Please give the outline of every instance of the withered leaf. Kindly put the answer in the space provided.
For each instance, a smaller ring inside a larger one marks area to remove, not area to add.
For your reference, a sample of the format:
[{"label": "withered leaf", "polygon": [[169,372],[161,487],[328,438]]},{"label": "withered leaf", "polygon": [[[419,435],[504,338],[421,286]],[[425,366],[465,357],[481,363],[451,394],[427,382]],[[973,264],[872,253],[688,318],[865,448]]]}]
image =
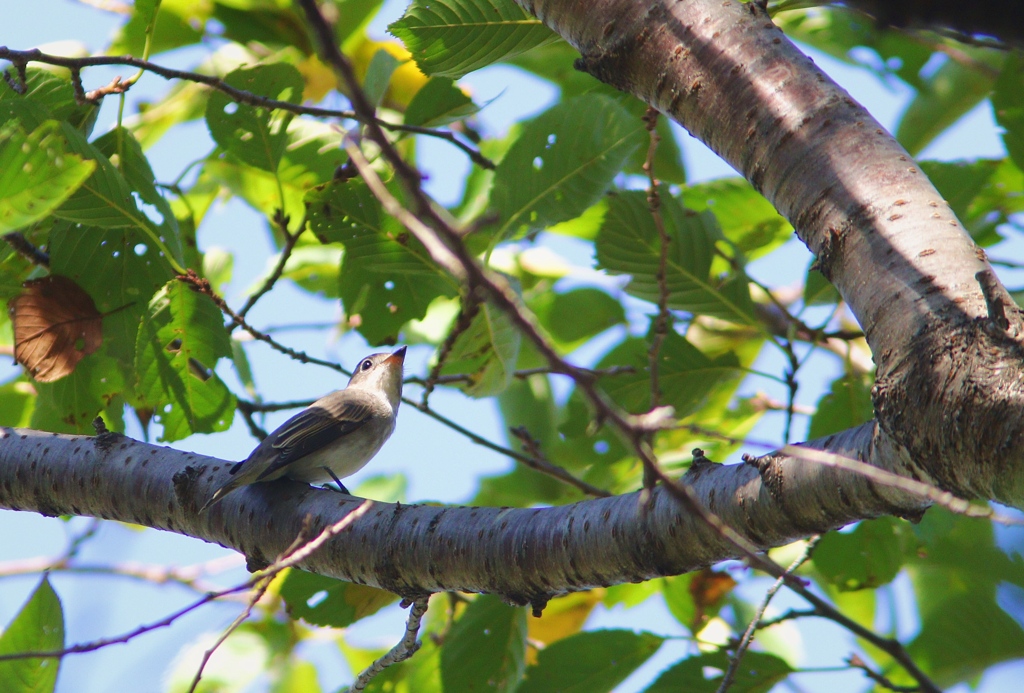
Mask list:
[{"label": "withered leaf", "polygon": [[59,275],[50,275],[43,278],[24,282],[24,292],[10,300],[8,309],[14,327],[15,359],[24,366],[35,380],[41,382],[52,382],[70,374],[83,357],[98,350],[102,343],[102,316],[91,297],[72,279]]}]

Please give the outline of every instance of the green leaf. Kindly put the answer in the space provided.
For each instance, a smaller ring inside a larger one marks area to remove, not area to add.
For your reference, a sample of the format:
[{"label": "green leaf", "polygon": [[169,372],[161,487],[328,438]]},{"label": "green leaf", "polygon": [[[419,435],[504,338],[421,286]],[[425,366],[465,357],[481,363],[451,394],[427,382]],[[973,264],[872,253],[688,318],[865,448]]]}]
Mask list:
[{"label": "green leaf", "polygon": [[[678,419],[696,410],[718,385],[724,381],[738,379],[742,374],[739,361],[735,354],[729,353],[710,359],[683,337],[674,331],[669,331],[662,342],[659,363],[659,385],[661,392],[661,404],[674,406]],[[622,407],[632,413],[646,412],[650,409],[649,340],[628,338],[601,359],[601,364],[632,366],[634,371],[601,380],[602,388]]]},{"label": "green leaf", "polygon": [[665,638],[646,632],[636,633],[626,630],[602,630],[579,633],[554,642],[539,653],[536,665],[527,668],[524,679],[515,693],[609,693],[621,682],[644,663],[660,648]]},{"label": "green leaf", "polygon": [[123,397],[126,387],[123,363],[103,352],[98,352],[85,357],[71,374],[55,382],[34,384],[37,396],[31,420],[32,428],[58,433],[87,434],[95,433],[92,423],[96,416],[102,413],[109,430],[123,431]]},{"label": "green leaf", "polygon": [[19,378],[11,382],[0,385],[0,426],[9,427],[24,427],[30,424],[32,410],[35,402],[36,394],[31,384],[25,378]]},{"label": "green leaf", "polygon": [[[276,172],[287,142],[287,125],[292,116],[285,114],[277,118],[270,109],[238,103],[222,92],[217,91],[210,95],[205,114],[207,125],[215,142],[242,162],[271,173]],[[273,99],[297,103],[302,102],[303,80],[297,69],[284,62],[245,68],[240,68],[228,74],[223,80],[230,86]]]},{"label": "green leaf", "polygon": [[626,322],[625,312],[621,303],[605,292],[591,287],[583,287],[560,293],[544,291],[529,301],[529,306],[541,324],[563,352],[571,351],[586,341],[612,327]]},{"label": "green leaf", "polygon": [[681,200],[685,207],[700,212],[708,210],[714,213],[723,235],[750,260],[766,255],[790,239],[793,233],[791,225],[777,212],[773,206],[744,179],[736,177],[720,179],[685,187],[681,195]]},{"label": "green leaf", "polygon": [[1004,129],[1003,138],[1004,146],[1017,167],[1024,170],[1024,59],[1012,53],[1007,58],[996,84],[991,99],[997,123]]},{"label": "green leaf", "polygon": [[416,92],[405,112],[405,124],[429,127],[441,127],[470,116],[479,110],[472,100],[450,79],[436,77],[430,79]]},{"label": "green leaf", "polygon": [[448,633],[441,651],[441,677],[445,691],[463,691],[469,693],[484,691],[507,693],[515,690],[525,670],[527,619],[525,608],[506,606],[496,595],[481,595],[474,599]]},{"label": "green leaf", "polygon": [[139,325],[155,292],[174,276],[169,264],[147,244],[147,237],[135,229],[100,229],[60,223],[50,233],[49,245],[52,271],[75,280],[93,299],[100,313],[112,313],[103,318],[103,353],[113,357],[120,366],[124,382],[134,382],[135,353]]},{"label": "green leaf", "polygon": [[353,180],[331,184],[314,189],[306,197],[311,228],[323,242],[341,242],[345,247],[340,276],[339,289],[349,320],[371,344],[396,343],[400,329],[408,321],[423,318],[431,302],[439,296],[455,296],[458,287],[431,259],[421,243],[409,235],[397,221],[384,213],[375,197],[361,181]]},{"label": "green leaf", "polygon": [[181,236],[177,220],[170,205],[157,188],[155,176],[141,146],[130,131],[120,127],[114,129],[95,140],[92,144],[114,164],[132,190],[137,193],[143,202],[154,207],[164,220],[157,229],[161,239],[171,251],[175,260],[180,264],[185,264]]},{"label": "green leaf", "polygon": [[398,597],[390,592],[369,586],[352,583],[292,568],[288,573],[281,586],[280,593],[287,606],[288,613],[294,618],[301,618],[310,624],[338,628],[346,627],[396,601]]},{"label": "green leaf", "polygon": [[874,415],[871,394],[871,384],[867,378],[859,375],[847,375],[833,381],[830,392],[823,396],[818,405],[817,410],[811,419],[808,437],[812,439],[824,437],[861,424],[871,419]]},{"label": "green leaf", "polygon": [[45,122],[27,134],[16,120],[5,123],[0,128],[0,234],[24,227],[45,217],[64,202],[91,174],[96,164],[68,151],[67,143],[60,133],[60,125],[53,120]]},{"label": "green leaf", "polygon": [[549,378],[544,374],[534,374],[524,378],[513,378],[506,389],[499,394],[498,402],[505,426],[504,430],[515,427],[524,427],[533,439],[540,442],[542,449],[548,450],[550,445],[554,444],[558,438],[557,427],[558,414]]},{"label": "green leaf", "polygon": [[375,106],[379,105],[385,94],[393,74],[400,64],[398,60],[388,51],[382,48],[376,51],[370,61],[364,81],[363,88],[368,101]]},{"label": "green leaf", "polygon": [[633,117],[612,98],[596,95],[586,95],[558,104],[529,123],[496,168],[490,202],[502,222],[496,236],[501,239],[550,226],[579,216],[601,198],[634,150],[640,147],[646,135],[641,120]]},{"label": "green leaf", "polygon": [[919,84],[918,93],[903,112],[896,130],[895,137],[907,150],[910,154],[915,156],[944,131],[988,97],[996,80],[990,74],[1002,66],[1007,53],[991,49],[980,49],[965,45],[957,46],[967,58],[948,58],[942,66]]},{"label": "green leaf", "polygon": [[892,581],[900,571],[911,550],[917,545],[906,523],[890,517],[879,519],[861,522],[851,533],[831,532],[824,536],[817,546],[813,555],[814,565],[825,579],[841,591],[851,591],[876,588]]},{"label": "green leaf", "polygon": [[486,397],[498,394],[507,388],[513,376],[518,358],[521,341],[521,335],[505,312],[489,303],[484,303],[467,330],[458,337],[452,347],[441,371],[442,375],[461,374],[470,376],[470,381],[459,385],[465,392],[474,397]]},{"label": "green leaf", "polygon": [[[721,680],[729,666],[729,658],[727,652],[719,651],[690,657],[679,662],[667,670],[647,689],[645,693],[713,693],[718,690]],[[729,688],[730,693],[766,693],[794,671],[784,660],[769,654],[748,650],[741,661],[733,683]]]},{"label": "green leaf", "polygon": [[136,361],[139,394],[156,412],[155,419],[163,425],[162,441],[180,440],[194,433],[206,433],[225,430],[230,426],[235,406],[235,398],[213,370],[219,358],[231,356],[230,338],[224,327],[220,313],[210,299],[177,280],[168,283],[150,302],[149,314],[140,325]]},{"label": "green leaf", "polygon": [[831,305],[837,303],[841,298],[836,288],[825,277],[820,271],[809,267],[806,276],[803,297],[804,303],[808,306]]},{"label": "green leaf", "polygon": [[[697,214],[685,209],[669,195],[662,195],[661,215],[669,241],[665,275],[669,307],[738,323],[755,324],[746,276],[735,274],[723,280],[710,275],[714,251],[713,243],[718,230],[713,216],[708,212]],[[628,274],[633,276],[625,290],[632,295],[656,303],[660,294],[657,276],[661,258],[661,240],[643,191],[626,191],[611,197],[609,209],[595,243],[598,265],[614,274]]]},{"label": "green leaf", "polygon": [[388,31],[404,42],[423,73],[457,79],[472,71],[503,60],[507,60],[532,48],[558,40],[557,36],[538,19],[528,14],[511,0],[414,0],[401,19],[389,25]]},{"label": "green leaf", "polygon": [[[140,211],[133,195],[134,191],[122,174],[100,150],[91,144],[76,130],[66,123],[62,123],[62,129],[72,151],[96,162],[97,166],[92,174],[69,199],[53,213],[58,218],[85,225],[107,228],[138,228],[149,238],[151,244],[171,262],[176,271],[184,271],[177,259],[181,253],[179,244],[177,254],[172,251],[164,237],[165,232]],[[133,161],[130,167],[134,175],[143,176],[143,165],[147,171],[149,166],[141,161]],[[176,233],[167,237],[172,245],[179,243]]]},{"label": "green leaf", "polygon": [[127,54],[142,58],[149,38],[149,56],[184,46],[199,43],[205,35],[200,28],[205,26],[210,17],[210,9],[208,3],[183,2],[179,0],[166,0],[162,3],[155,0],[135,1],[132,14],[128,21],[121,29],[106,52],[110,55]]},{"label": "green leaf", "polygon": [[[62,650],[64,646],[64,620],[61,602],[49,583],[48,578],[44,577],[27,602],[0,636],[0,655],[12,654],[21,652]],[[0,660],[0,690],[12,693],[51,693],[55,688],[61,659],[33,659]]]},{"label": "green leaf", "polygon": [[[15,112],[20,116],[31,112],[41,120],[30,124],[33,128],[48,118],[60,121],[66,121],[81,133],[88,134],[97,116],[99,109],[95,104],[90,103],[82,104],[78,103],[70,80],[59,77],[48,70],[30,67],[27,71],[26,88],[24,94],[18,94],[6,81],[0,82],[0,116],[7,116]],[[26,120],[26,127],[30,126]]]}]

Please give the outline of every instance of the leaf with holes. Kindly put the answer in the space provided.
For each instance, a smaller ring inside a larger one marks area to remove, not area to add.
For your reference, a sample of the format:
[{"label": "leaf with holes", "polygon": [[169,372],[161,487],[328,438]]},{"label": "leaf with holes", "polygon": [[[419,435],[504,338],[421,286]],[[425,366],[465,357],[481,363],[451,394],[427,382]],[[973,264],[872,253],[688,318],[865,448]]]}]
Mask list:
[{"label": "leaf with holes", "polygon": [[493,691],[497,693],[511,693],[519,683],[525,668],[527,626],[525,608],[506,606],[497,595],[481,595],[472,601],[447,634],[441,653],[441,677],[445,691]]},{"label": "leaf with holes", "polygon": [[404,42],[424,74],[449,77],[457,79],[472,71],[503,60],[507,60],[532,48],[556,41],[558,37],[539,20],[527,13],[511,0],[414,0],[401,19],[389,25],[388,31]]},{"label": "leaf with holes", "polygon": [[346,627],[398,600],[396,594],[377,588],[348,582],[296,569],[290,569],[281,586],[280,593],[287,606],[288,613],[294,618],[301,618],[311,624],[336,628]]},{"label": "leaf with holes", "polygon": [[[714,693],[718,691],[725,671],[729,669],[730,661],[729,654],[722,650],[687,657],[662,673],[644,693],[677,693],[682,690],[691,693]],[[793,672],[792,666],[774,655],[748,650],[737,668],[734,681],[729,690],[738,693],[766,693]]]},{"label": "leaf with holes", "polygon": [[[218,145],[245,163],[272,173],[276,171],[287,142],[287,128],[291,115],[278,116],[270,109],[238,103],[220,91],[210,94],[205,114],[207,125],[214,140]],[[304,82],[301,75],[296,68],[284,62],[248,68],[240,68],[228,74],[223,80],[230,86],[272,99],[297,103],[301,102]]]},{"label": "leaf with holes", "polygon": [[566,101],[550,109],[528,124],[496,169],[490,202],[500,219],[498,238],[504,238],[547,227],[579,216],[600,199],[632,153],[642,144],[645,134],[642,122],[609,97],[591,94]]},{"label": "leaf with holes", "polygon": [[230,340],[219,311],[210,299],[177,280],[168,283],[150,302],[148,314],[140,325],[136,355],[139,396],[154,409],[156,420],[163,425],[162,441],[180,440],[194,433],[224,431],[230,426],[235,406],[235,398],[213,370],[219,358],[231,356]]},{"label": "leaf with holes", "polygon": [[457,284],[435,265],[421,243],[409,235],[397,221],[384,213],[375,197],[361,181],[354,180],[317,187],[306,196],[311,229],[324,242],[341,242],[345,247],[339,281],[340,294],[350,321],[371,344],[392,344],[397,341],[399,329],[408,321],[423,318],[431,302],[439,296],[454,297],[458,291]]},{"label": "leaf with holes", "polygon": [[68,151],[67,141],[61,136],[59,123],[47,120],[27,134],[15,120],[4,123],[0,130],[0,233],[6,233],[23,227],[42,219],[63,203],[91,174],[96,164]]},{"label": "leaf with holes", "polygon": [[[710,273],[714,250],[714,238],[718,232],[713,216],[708,211],[698,214],[683,208],[673,197],[662,194],[661,215],[669,241],[665,279],[670,308],[718,318],[737,323],[756,324],[752,316],[752,304],[745,275],[738,273],[724,278],[712,277]],[[612,197],[604,222],[595,242],[598,265],[614,274],[628,274],[633,277],[625,290],[632,295],[656,303],[660,295],[658,273],[661,255],[661,240],[643,191],[627,191]]]}]

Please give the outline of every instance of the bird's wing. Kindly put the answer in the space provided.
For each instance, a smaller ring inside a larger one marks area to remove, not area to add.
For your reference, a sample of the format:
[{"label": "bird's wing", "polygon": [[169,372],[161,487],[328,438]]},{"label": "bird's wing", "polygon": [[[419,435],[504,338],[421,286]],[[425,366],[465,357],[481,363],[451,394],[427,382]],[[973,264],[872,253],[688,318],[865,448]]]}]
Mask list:
[{"label": "bird's wing", "polygon": [[269,465],[261,471],[256,481],[272,478],[281,468],[313,452],[321,449],[364,425],[373,415],[370,396],[354,391],[343,402],[319,401],[288,420],[272,433],[268,439],[273,458]]}]

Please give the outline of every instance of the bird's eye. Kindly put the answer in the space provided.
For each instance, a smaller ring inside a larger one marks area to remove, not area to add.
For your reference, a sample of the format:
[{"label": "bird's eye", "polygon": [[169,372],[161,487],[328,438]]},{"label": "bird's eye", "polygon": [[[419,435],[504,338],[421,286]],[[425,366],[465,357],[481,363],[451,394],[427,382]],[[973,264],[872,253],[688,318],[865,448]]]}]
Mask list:
[{"label": "bird's eye", "polygon": [[370,359],[364,359],[360,365],[360,370],[365,371],[369,370],[372,366],[372,363]]}]

